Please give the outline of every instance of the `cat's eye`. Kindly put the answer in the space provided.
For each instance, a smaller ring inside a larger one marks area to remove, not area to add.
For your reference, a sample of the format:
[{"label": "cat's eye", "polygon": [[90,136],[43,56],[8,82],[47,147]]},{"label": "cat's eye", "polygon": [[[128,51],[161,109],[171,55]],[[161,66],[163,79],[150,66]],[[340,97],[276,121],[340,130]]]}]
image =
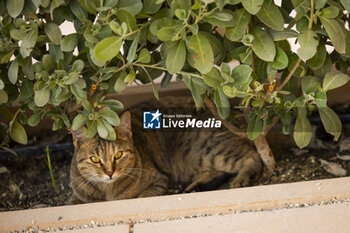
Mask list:
[{"label": "cat's eye", "polygon": [[123,153],[122,151],[118,151],[120,152],[116,152],[118,153],[114,155],[115,160],[116,159],[120,159],[122,157]]},{"label": "cat's eye", "polygon": [[99,163],[100,162],[100,158],[96,156],[91,156],[90,159],[93,163]]}]

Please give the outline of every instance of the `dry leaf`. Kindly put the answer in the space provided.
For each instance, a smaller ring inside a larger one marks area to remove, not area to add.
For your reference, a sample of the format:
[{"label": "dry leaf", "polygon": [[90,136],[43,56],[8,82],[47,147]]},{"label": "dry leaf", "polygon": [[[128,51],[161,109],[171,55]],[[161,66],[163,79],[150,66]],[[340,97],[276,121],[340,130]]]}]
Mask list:
[{"label": "dry leaf", "polygon": [[326,161],[327,160],[320,159],[321,165],[321,167],[329,173],[336,176],[345,176],[347,172],[340,164],[335,163]]}]

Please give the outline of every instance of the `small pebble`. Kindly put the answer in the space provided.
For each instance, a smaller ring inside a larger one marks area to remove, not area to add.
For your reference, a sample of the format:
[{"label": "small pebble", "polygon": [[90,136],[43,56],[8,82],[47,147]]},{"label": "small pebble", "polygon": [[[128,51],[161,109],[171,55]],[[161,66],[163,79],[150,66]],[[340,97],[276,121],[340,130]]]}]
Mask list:
[{"label": "small pebble", "polygon": [[183,199],[180,197],[176,198],[180,201]]}]

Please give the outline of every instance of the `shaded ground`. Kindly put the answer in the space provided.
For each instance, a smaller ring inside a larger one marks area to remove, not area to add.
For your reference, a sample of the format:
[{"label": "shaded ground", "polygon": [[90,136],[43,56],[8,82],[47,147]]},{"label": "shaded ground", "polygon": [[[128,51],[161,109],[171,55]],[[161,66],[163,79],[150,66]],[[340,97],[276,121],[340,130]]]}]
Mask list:
[{"label": "shaded ground", "polygon": [[[72,190],[69,184],[69,167],[72,154],[52,153],[51,156],[53,171],[56,183],[56,192],[51,181],[49,170],[45,162],[46,155],[39,156],[15,162],[5,161],[0,161],[0,211],[4,211],[64,205],[72,194]],[[272,148],[276,157],[277,167],[276,171],[271,178],[261,180],[261,185],[303,181],[338,177],[329,173],[321,166],[320,159],[336,163],[340,165],[350,174],[350,160],[331,159],[339,152],[339,145],[329,141],[329,138],[325,137],[317,133],[318,138],[313,141],[310,147],[306,150],[302,151],[285,146],[284,147],[278,146],[278,143],[272,143]],[[340,154],[350,154],[350,151],[345,150]],[[345,135],[340,142],[346,138]],[[8,171],[4,171],[5,166]]]}]

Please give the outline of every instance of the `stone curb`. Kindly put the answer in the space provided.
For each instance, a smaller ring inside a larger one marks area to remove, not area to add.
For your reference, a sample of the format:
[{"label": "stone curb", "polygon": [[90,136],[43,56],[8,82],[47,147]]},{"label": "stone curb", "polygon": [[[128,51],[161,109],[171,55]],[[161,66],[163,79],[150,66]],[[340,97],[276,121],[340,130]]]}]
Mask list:
[{"label": "stone curb", "polygon": [[117,223],[132,224],[136,222],[149,221],[158,221],[196,215],[231,214],[237,211],[262,210],[269,210],[287,207],[291,203],[314,203],[327,202],[336,199],[341,200],[350,199],[350,177],[338,178],[314,181],[250,187],[246,188],[174,195],[146,198],[124,200],[68,206],[54,207],[39,209],[33,209],[20,211],[4,212],[0,213],[0,232],[6,232],[36,226],[40,229],[45,229],[49,227],[70,227],[76,225],[81,225],[88,224],[92,221],[102,223]]}]

